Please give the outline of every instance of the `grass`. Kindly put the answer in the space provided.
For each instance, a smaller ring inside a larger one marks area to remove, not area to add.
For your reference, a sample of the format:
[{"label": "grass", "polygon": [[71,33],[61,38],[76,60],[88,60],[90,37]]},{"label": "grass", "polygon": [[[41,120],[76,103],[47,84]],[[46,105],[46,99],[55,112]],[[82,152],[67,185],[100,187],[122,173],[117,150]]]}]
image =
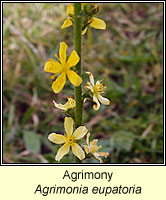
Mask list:
[{"label": "grass", "polygon": [[[105,78],[103,82],[107,85],[107,92],[106,96],[111,100],[111,106],[102,106],[98,112],[91,109],[92,102],[87,101],[85,105],[83,119],[91,133],[91,138],[98,138],[100,142],[103,146],[102,150],[110,152],[110,157],[104,160],[105,163],[163,163],[163,3],[105,3],[99,4],[100,12],[96,16],[104,20],[107,25],[106,31],[89,29],[87,34],[83,38],[82,51],[82,63],[84,71],[91,71],[95,76],[96,80]],[[68,44],[70,53],[74,48],[73,39],[73,27],[62,30],[60,28],[66,16],[66,4],[62,3],[3,3],[4,22],[3,29],[3,158],[5,163],[55,163],[54,157],[59,146],[55,145],[48,141],[47,137],[50,132],[63,133],[63,121],[65,115],[53,107],[52,99],[58,102],[65,102],[67,96],[73,95],[73,87],[67,82],[63,91],[57,95],[52,92],[51,85],[51,80],[48,73],[43,70],[44,62],[58,52],[59,46],[59,42],[64,41]],[[63,158],[62,162],[73,162],[72,153]],[[93,159],[88,159],[83,162],[92,163],[99,163]],[[88,76],[84,75],[84,84],[88,80]]]}]

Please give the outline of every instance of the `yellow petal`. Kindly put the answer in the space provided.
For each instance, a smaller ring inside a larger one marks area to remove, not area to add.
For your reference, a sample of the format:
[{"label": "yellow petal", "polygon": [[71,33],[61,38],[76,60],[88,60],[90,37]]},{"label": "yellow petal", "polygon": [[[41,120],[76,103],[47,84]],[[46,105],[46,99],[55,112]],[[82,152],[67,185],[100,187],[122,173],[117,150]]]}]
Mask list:
[{"label": "yellow petal", "polygon": [[72,4],[71,3],[68,7],[67,5],[67,13],[68,17],[69,15],[73,15],[74,13],[74,8]]},{"label": "yellow petal", "polygon": [[71,108],[75,107],[75,102],[76,104],[75,100],[70,97],[68,97],[68,101]]},{"label": "yellow petal", "polygon": [[76,143],[73,143],[72,148],[72,150],[73,154],[81,160],[85,158],[85,154],[81,147]]},{"label": "yellow petal", "polygon": [[65,117],[64,126],[65,130],[68,136],[69,134],[71,136],[73,132],[73,126],[74,122],[72,118],[70,117]]},{"label": "yellow petal", "polygon": [[91,24],[90,22],[90,27],[92,27],[98,29],[106,29],[106,25],[104,21],[100,19],[93,17]]},{"label": "yellow petal", "polygon": [[61,73],[57,79],[53,82],[52,87],[52,88],[55,93],[59,93],[63,88],[66,81],[66,75],[63,71],[63,73]]},{"label": "yellow petal", "polygon": [[70,81],[74,86],[78,86],[82,83],[82,79],[81,78],[77,73],[71,70],[68,70],[67,73],[67,75]]},{"label": "yellow petal", "polygon": [[48,139],[52,142],[56,144],[61,144],[65,143],[66,139],[63,135],[58,134],[54,133],[50,133],[52,134],[49,134]]},{"label": "yellow petal", "polygon": [[67,109],[65,105],[59,104],[57,104],[54,100],[53,102],[55,107],[66,111]]},{"label": "yellow petal", "polygon": [[72,24],[71,18],[70,17],[66,19],[61,27],[61,29],[71,26]]},{"label": "yellow petal", "polygon": [[[97,84],[98,86],[101,85],[101,82],[104,80],[99,80],[96,82],[96,86]],[[102,84],[102,85],[103,85],[104,84]]]},{"label": "yellow petal", "polygon": [[90,132],[87,134],[87,137],[86,142],[89,147],[89,144]]},{"label": "yellow petal", "polygon": [[96,153],[100,156],[104,156],[106,159],[109,155],[109,153],[105,152],[98,152]]},{"label": "yellow petal", "polygon": [[94,87],[94,78],[91,72],[86,72],[89,76],[90,82]]},{"label": "yellow petal", "polygon": [[78,63],[80,59],[76,51],[75,50],[73,51],[72,52],[69,57],[67,62],[67,66],[70,67],[74,66]]},{"label": "yellow petal", "polygon": [[98,110],[100,108],[100,104],[96,96],[94,94],[93,99],[93,103],[94,101],[93,108],[94,110]]},{"label": "yellow petal", "polygon": [[65,42],[61,42],[60,44],[59,55],[61,64],[65,64],[66,62],[66,52],[68,47]]},{"label": "yellow petal", "polygon": [[85,126],[81,126],[79,127],[74,131],[73,136],[72,136],[74,140],[77,140],[83,138],[88,131],[88,130]]},{"label": "yellow petal", "polygon": [[100,161],[100,163],[103,163],[103,160],[99,157],[94,155],[94,157]]},{"label": "yellow petal", "polygon": [[90,141],[90,145],[96,146],[97,145],[98,139],[94,139],[91,143]]},{"label": "yellow petal", "polygon": [[[85,86],[84,89],[86,89],[87,91],[87,89],[91,90],[91,87],[87,86]],[[92,91],[93,93],[93,90]]]},{"label": "yellow petal", "polygon": [[82,35],[86,35],[85,34],[88,28],[87,27],[82,31]]},{"label": "yellow petal", "polygon": [[93,87],[91,83],[89,82],[87,82],[85,87],[83,88],[91,90],[92,94],[93,92]]},{"label": "yellow petal", "polygon": [[67,143],[66,143],[61,147],[60,147],[58,151],[55,159],[56,161],[60,161],[62,159],[64,155],[68,154],[70,149],[70,145]]},{"label": "yellow petal", "polygon": [[106,98],[102,97],[99,93],[98,97],[99,101],[103,104],[106,105],[110,105],[110,101]]},{"label": "yellow petal", "polygon": [[86,154],[90,153],[90,149],[89,146],[85,145],[84,146],[84,147]]},{"label": "yellow petal", "polygon": [[55,61],[48,61],[45,63],[44,70],[44,71],[52,73],[59,73],[61,69],[61,64],[59,62]]},{"label": "yellow petal", "polygon": [[65,109],[66,107],[66,110],[71,109],[75,107],[75,102],[72,98],[68,98],[68,102],[64,105],[63,105]]},{"label": "yellow petal", "polygon": [[74,100],[70,97],[69,97],[67,102],[63,105],[62,104],[58,104],[53,100],[54,105],[55,107],[66,111],[66,110],[71,109],[75,107],[75,100]]}]

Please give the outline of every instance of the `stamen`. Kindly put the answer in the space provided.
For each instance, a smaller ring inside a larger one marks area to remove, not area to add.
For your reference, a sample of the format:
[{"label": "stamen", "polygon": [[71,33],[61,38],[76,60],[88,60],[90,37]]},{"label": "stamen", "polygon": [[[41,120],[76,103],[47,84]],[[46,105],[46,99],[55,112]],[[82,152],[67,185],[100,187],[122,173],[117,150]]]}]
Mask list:
[{"label": "stamen", "polygon": [[64,55],[62,54],[61,53],[61,58],[65,59],[64,58]]},{"label": "stamen", "polygon": [[59,60],[60,60],[57,54],[54,54],[55,57]]},{"label": "stamen", "polygon": [[52,79],[55,79],[53,78],[57,75],[56,74],[49,77]]}]

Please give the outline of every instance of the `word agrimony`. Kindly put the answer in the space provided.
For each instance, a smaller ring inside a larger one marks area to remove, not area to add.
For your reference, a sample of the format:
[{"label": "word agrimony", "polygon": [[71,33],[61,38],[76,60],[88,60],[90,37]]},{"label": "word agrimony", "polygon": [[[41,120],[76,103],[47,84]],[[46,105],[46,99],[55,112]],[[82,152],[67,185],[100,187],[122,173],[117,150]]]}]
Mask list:
[{"label": "word agrimony", "polygon": [[63,176],[63,179],[69,179],[74,182],[80,179],[104,179],[108,181],[109,182],[111,181],[113,174],[113,172],[84,172],[83,170],[79,172],[71,172],[71,173],[67,170],[66,170]]}]

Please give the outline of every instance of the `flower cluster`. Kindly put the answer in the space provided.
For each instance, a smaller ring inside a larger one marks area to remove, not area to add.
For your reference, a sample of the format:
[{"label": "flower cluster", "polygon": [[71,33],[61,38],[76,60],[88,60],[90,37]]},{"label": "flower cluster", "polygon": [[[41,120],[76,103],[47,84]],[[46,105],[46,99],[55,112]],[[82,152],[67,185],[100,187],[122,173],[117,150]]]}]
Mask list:
[{"label": "flower cluster", "polygon": [[[83,36],[86,32],[88,28],[88,27],[92,27],[96,29],[101,29],[105,30],[106,29],[106,25],[104,21],[93,16],[98,12],[99,9],[97,5],[95,4],[86,3],[82,3],[82,11],[81,16],[82,14],[82,22],[83,20],[82,27],[82,34]],[[70,26],[74,24],[74,9],[71,3],[67,8],[67,13],[68,17],[64,22],[61,28],[62,29]]]},{"label": "flower cluster", "polygon": [[[57,103],[53,101],[55,107],[62,110],[67,115],[64,120],[64,127],[65,131],[64,134],[50,133],[48,139],[53,143],[62,145],[59,149],[54,160],[59,161],[69,152],[71,148],[73,154],[80,160],[82,160],[86,158],[85,152],[88,156],[90,155],[97,159],[102,163],[103,162],[100,156],[108,157],[109,153],[97,151],[103,146],[97,146],[98,139],[94,139],[93,141],[89,142],[90,134],[86,126],[82,125],[74,129],[75,120],[74,111],[76,107],[76,101],[72,97],[68,97],[66,104]],[[74,67],[79,63],[80,59],[77,52],[74,49],[68,57],[66,53],[68,47],[65,42],[60,42],[59,55],[55,54],[55,59],[51,58],[45,63],[44,70],[47,72],[52,73],[51,79],[57,78],[53,81],[52,86],[54,93],[59,93],[63,88],[65,84],[67,79],[76,87],[80,86],[82,83],[82,79],[76,72]],[[85,72],[87,73],[91,82],[87,82],[85,88],[85,92],[81,95],[85,102],[84,93],[88,97],[93,100],[93,109],[97,111],[100,107],[100,103],[105,105],[109,105],[110,101],[106,98],[101,95],[106,93],[106,87],[99,79],[95,84],[94,78],[91,72]],[[93,16],[99,11],[97,4],[87,3],[82,3],[82,10],[80,16],[83,22],[82,25],[82,36],[86,32],[89,26],[94,28],[101,29],[105,29],[106,25],[104,21]],[[61,28],[65,28],[71,26],[74,22],[74,9],[71,3],[67,8],[67,12],[68,18],[64,22]],[[81,143],[85,135],[87,135],[86,144],[81,147]]]}]

